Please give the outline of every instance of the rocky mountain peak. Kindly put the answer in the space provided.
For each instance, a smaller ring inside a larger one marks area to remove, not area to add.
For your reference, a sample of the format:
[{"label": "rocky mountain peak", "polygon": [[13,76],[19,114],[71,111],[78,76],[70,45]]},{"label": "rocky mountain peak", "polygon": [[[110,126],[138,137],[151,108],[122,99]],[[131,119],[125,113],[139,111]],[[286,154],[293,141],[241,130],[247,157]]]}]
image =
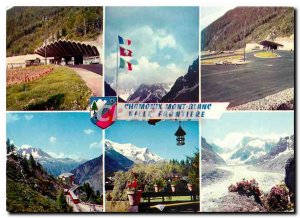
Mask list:
[{"label": "rocky mountain peak", "polygon": [[163,83],[160,83],[156,84],[142,84],[138,87],[136,91],[128,97],[127,102],[131,102],[133,103],[137,102],[142,103],[155,103],[159,102],[161,98],[165,95],[166,95],[168,89],[168,85]]},{"label": "rocky mountain peak", "polygon": [[160,101],[161,102],[198,102],[199,100],[199,57],[194,61],[193,61],[192,65],[189,66],[188,71],[185,75],[178,78],[170,90]]}]

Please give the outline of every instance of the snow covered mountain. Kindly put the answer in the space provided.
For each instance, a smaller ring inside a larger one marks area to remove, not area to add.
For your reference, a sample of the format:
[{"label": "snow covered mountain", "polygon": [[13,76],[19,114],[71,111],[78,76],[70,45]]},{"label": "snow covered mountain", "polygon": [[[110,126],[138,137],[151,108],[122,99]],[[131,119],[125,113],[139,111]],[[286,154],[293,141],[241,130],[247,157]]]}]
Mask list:
[{"label": "snow covered mountain", "polygon": [[193,63],[193,64],[189,66],[188,71],[185,75],[178,78],[170,90],[166,95],[161,98],[160,102],[198,102],[199,100],[199,58],[197,58]]},{"label": "snow covered mountain", "polygon": [[161,161],[164,161],[164,159],[157,155],[153,153],[147,148],[140,148],[132,144],[128,143],[124,144],[120,144],[115,142],[109,141],[111,140],[106,140],[105,143],[105,150],[110,149],[112,149],[121,154],[130,160],[136,163],[153,163]]},{"label": "snow covered mountain", "polygon": [[17,153],[20,155],[25,156],[28,160],[30,156],[30,153],[36,161],[39,162],[48,173],[54,175],[52,176],[57,176],[61,174],[61,173],[68,172],[77,167],[82,163],[86,161],[82,159],[75,160],[70,158],[55,158],[49,154],[45,152],[39,148],[35,148],[29,145],[22,145],[21,147],[17,149]]},{"label": "snow covered mountain", "polygon": [[240,165],[247,164],[261,167],[270,170],[283,170],[287,160],[294,155],[294,136],[287,136],[287,137],[268,139],[256,137],[252,137],[246,136],[235,146],[233,150],[227,150],[224,148],[221,149],[222,146],[217,145],[211,146],[214,151],[225,160],[227,164],[232,165]]},{"label": "snow covered mountain", "polygon": [[159,84],[154,84],[150,85],[146,84],[141,84],[134,93],[133,93],[127,98],[127,102],[138,103],[155,103],[159,102],[162,97],[167,94],[167,89],[168,91],[169,87],[167,84],[161,83]]},{"label": "snow covered mountain", "polygon": [[46,161],[48,159],[52,159],[54,158],[47,153],[38,148],[34,148],[29,145],[22,145],[21,148],[18,148],[17,151],[18,154],[29,159],[30,154],[32,155],[34,159],[39,161],[41,163],[42,161]]},{"label": "snow covered mountain", "polygon": [[240,163],[240,164],[245,163],[249,163],[253,160],[257,159],[262,156],[267,154],[275,144],[277,142],[263,139],[257,137],[253,137],[245,136],[236,147],[234,151],[232,151],[230,156],[228,160],[227,161],[229,164]]},{"label": "snow covered mountain", "polygon": [[294,156],[294,135],[290,136],[289,136],[281,138],[280,139],[277,144],[273,146],[271,150],[265,155],[257,159],[250,162],[248,163],[259,166],[262,168],[279,172],[280,171],[284,171],[285,166],[287,161],[290,157]]},{"label": "snow covered mountain", "polygon": [[118,90],[119,96],[126,101],[128,100],[126,99],[130,98],[128,97],[134,93],[134,89],[132,88],[125,88],[119,87]]},{"label": "snow covered mountain", "polygon": [[105,174],[110,176],[113,173],[119,171],[126,171],[130,169],[130,167],[135,163],[120,153],[114,150],[112,146],[106,146],[105,153]]}]

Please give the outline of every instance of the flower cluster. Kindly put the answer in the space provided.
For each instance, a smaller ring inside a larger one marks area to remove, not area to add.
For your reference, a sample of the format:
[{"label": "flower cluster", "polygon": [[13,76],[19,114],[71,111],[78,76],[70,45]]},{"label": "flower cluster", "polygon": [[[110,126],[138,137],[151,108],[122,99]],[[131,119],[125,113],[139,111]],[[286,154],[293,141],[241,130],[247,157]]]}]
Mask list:
[{"label": "flower cluster", "polygon": [[133,179],[132,183],[131,181],[128,181],[127,184],[127,188],[132,189],[137,189],[138,187],[138,183],[137,179]]},{"label": "flower cluster", "polygon": [[241,195],[245,195],[249,197],[250,196],[254,196],[255,200],[259,203],[261,203],[260,199],[261,193],[260,189],[259,188],[258,184],[255,179],[249,180],[250,181],[243,179],[243,181],[235,183],[237,184],[235,185],[233,185],[233,184],[228,187],[228,191],[231,192],[236,192],[240,194]]},{"label": "flower cluster", "polygon": [[128,189],[137,190],[139,187],[138,176],[136,173],[132,172],[131,174],[133,177],[132,181],[127,181],[126,188]]},{"label": "flower cluster", "polygon": [[277,186],[273,187],[268,195],[267,200],[268,205],[271,210],[278,211],[283,211],[288,209],[289,203],[289,193],[286,187],[282,185],[275,185]]}]

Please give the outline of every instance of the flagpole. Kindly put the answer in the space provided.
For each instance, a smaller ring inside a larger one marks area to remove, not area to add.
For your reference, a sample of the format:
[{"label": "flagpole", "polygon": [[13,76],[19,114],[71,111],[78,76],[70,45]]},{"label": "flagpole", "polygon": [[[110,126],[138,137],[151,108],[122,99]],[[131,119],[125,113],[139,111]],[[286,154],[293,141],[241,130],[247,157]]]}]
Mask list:
[{"label": "flagpole", "polygon": [[118,63],[119,59],[118,61],[119,57],[119,37],[117,37],[117,62],[116,77],[116,90],[117,102],[118,100],[118,70],[119,68]]}]

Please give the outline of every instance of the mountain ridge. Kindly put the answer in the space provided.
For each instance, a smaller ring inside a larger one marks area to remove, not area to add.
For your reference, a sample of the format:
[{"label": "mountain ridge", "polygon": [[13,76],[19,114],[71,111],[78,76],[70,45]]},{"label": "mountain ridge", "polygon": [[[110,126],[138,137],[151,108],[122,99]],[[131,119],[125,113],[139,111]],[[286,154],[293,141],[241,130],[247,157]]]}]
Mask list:
[{"label": "mountain ridge", "polygon": [[157,155],[153,153],[147,148],[140,148],[132,144],[128,143],[122,144],[115,142],[109,141],[111,140],[106,139],[105,142],[105,150],[109,149],[113,149],[135,163],[152,163],[160,161],[164,161],[164,159]]},{"label": "mountain ridge", "polygon": [[19,148],[17,148],[17,153],[22,156],[26,157],[28,160],[31,153],[32,157],[41,164],[49,174],[56,176],[60,175],[61,173],[68,172],[81,164],[87,160],[76,160],[69,158],[55,158],[48,153],[39,148],[31,147],[33,146],[25,145],[27,146],[22,146]]},{"label": "mountain ridge", "polygon": [[237,7],[228,11],[222,16],[217,19],[201,31],[201,46],[202,50],[206,50],[221,51],[242,48],[244,45],[244,33],[246,43],[258,42],[266,39],[273,40],[278,37],[291,36],[294,32],[294,8],[290,7]]},{"label": "mountain ridge", "polygon": [[[33,7],[17,6],[9,9],[6,13],[6,29],[7,35],[6,46],[7,56],[24,55],[29,53],[33,53],[35,49],[43,45],[45,38],[45,26],[47,31],[47,39],[48,43],[59,39],[65,39],[85,41],[95,41],[102,31],[102,21],[103,23],[102,14],[103,14],[102,7],[72,7],[68,6],[60,7]],[[47,23],[44,22],[44,17],[47,17]]]},{"label": "mountain ridge", "polygon": [[136,89],[134,93],[130,95],[127,99],[127,102],[132,103],[156,103],[160,101],[162,97],[166,95],[167,93],[167,84],[160,83],[154,84],[145,84],[143,83]]},{"label": "mountain ridge", "polygon": [[199,56],[197,59],[193,61],[192,65],[189,66],[187,73],[183,76],[179,77],[175,82],[168,93],[161,98],[160,102],[164,103],[173,102],[199,102]]},{"label": "mountain ridge", "polygon": [[103,190],[102,186],[103,182],[101,178],[104,176],[102,176],[103,168],[102,170],[103,163],[102,158],[103,160],[103,155],[100,155],[100,156],[93,159],[89,160],[84,163],[83,163],[71,171],[71,173],[73,173],[75,177],[75,183],[78,184],[89,183],[93,190],[102,192]]}]

